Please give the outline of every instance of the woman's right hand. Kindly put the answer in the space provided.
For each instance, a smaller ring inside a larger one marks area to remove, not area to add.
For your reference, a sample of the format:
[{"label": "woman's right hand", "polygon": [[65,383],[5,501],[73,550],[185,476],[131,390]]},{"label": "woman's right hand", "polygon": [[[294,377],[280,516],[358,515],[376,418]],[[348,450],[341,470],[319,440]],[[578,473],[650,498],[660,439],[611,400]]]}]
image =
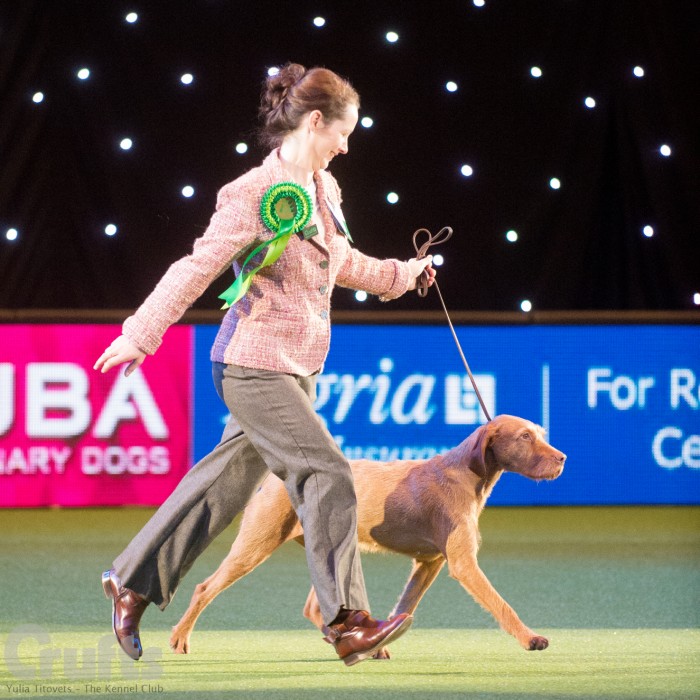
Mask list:
[{"label": "woman's right hand", "polygon": [[99,370],[103,373],[107,372],[113,367],[127,362],[129,363],[125,371],[125,376],[129,376],[136,368],[142,364],[147,355],[142,351],[125,336],[120,334],[102,354],[92,369]]}]

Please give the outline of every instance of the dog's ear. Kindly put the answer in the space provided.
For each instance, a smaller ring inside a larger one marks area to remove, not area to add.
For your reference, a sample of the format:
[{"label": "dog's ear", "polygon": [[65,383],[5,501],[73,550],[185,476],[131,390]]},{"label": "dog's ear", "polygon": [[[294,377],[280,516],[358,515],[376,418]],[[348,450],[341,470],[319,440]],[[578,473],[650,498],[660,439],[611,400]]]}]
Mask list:
[{"label": "dog's ear", "polygon": [[493,436],[493,427],[491,423],[487,423],[478,429],[476,437],[469,455],[469,469],[482,479],[486,479],[488,472],[486,458],[486,451]]}]

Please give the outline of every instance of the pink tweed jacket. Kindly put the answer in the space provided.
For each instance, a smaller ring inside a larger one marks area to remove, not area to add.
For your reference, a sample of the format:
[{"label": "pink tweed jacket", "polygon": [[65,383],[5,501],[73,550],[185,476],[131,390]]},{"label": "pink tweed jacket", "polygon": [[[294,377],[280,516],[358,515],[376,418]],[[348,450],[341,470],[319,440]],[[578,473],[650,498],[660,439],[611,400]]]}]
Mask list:
[{"label": "pink tweed jacket", "polygon": [[[337,182],[327,170],[314,173],[318,210],[325,232],[307,240],[298,234],[293,235],[281,258],[256,274],[246,295],[229,309],[223,320],[211,352],[214,361],[305,376],[320,371],[327,355],[330,342],[330,297],[334,285],[367,291],[385,300],[396,298],[407,291],[410,283],[408,264],[397,260],[376,260],[351,247],[345,235],[338,231],[326,202],[330,200],[334,208],[340,206],[341,196]],[[274,236],[264,225],[260,216],[260,200],[269,186],[288,180],[275,149],[261,164],[222,188],[218,193],[216,210],[205,233],[195,241],[192,253],[174,263],[137,311],[124,322],[122,333],[146,353],[155,354],[166,331],[231,263],[237,275],[246,254],[257,244]],[[222,290],[234,280],[231,272],[222,282]]]}]

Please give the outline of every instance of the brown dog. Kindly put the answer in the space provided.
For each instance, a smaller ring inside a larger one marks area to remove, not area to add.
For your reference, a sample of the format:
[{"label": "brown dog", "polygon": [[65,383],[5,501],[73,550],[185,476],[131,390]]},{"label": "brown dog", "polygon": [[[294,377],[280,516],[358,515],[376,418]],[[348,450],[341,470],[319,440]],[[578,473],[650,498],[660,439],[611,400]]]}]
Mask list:
[{"label": "brown dog", "polygon": [[[478,520],[488,497],[503,471],[515,472],[536,480],[556,478],[562,473],[566,456],[546,442],[543,429],[531,422],[514,416],[501,415],[477,429],[463,443],[444,454],[425,460],[401,460],[387,463],[365,460],[351,461],[358,503],[358,537],[363,551],[400,553],[413,558],[413,570],[392,615],[414,612],[419,602],[446,562],[451,575],[527,650],[542,650],[548,646],[548,640],[529,629],[492,586],[476,562],[480,540]],[[205,607],[222,591],[266,560],[278,546],[292,539],[303,545],[303,532],[281,481],[270,475],[246,507],[238,534],[229,553],[215,572],[196,587],[188,609],[173,630],[169,643],[176,653],[189,653],[190,636],[197,619]],[[323,632],[324,627],[315,593],[312,587],[303,614]],[[388,659],[388,651],[382,650],[376,657]]]}]

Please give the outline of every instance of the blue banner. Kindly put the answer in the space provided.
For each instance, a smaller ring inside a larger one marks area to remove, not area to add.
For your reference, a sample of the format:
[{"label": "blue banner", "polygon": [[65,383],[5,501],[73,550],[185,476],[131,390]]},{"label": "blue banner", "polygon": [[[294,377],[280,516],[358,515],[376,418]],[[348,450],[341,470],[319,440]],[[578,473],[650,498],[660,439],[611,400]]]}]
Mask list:
[{"label": "blue banner", "polygon": [[[604,326],[558,326],[459,327],[455,328],[490,414],[508,413],[532,420],[545,428],[551,443],[569,456],[563,475],[553,482],[534,483],[519,475],[505,474],[488,501],[491,505],[700,504],[700,328],[689,326]],[[457,445],[485,420],[447,326],[418,326],[338,325],[333,328],[331,351],[318,384],[317,410],[347,457],[384,460],[426,458]],[[194,447],[197,460],[216,444],[228,414],[212,387],[209,351],[217,328],[206,326],[196,328],[195,428]]]}]

